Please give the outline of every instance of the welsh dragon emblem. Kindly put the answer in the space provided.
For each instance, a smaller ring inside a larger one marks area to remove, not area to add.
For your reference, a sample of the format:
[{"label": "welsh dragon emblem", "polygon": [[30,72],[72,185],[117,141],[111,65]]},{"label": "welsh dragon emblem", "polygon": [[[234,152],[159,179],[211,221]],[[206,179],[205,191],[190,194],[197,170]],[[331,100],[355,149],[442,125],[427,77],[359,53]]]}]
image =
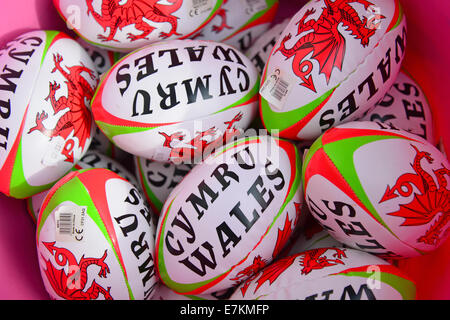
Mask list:
[{"label": "welsh dragon emblem", "polygon": [[[302,275],[306,275],[310,273],[314,270],[318,270],[340,264],[344,265],[343,258],[346,258],[345,249],[333,248],[319,248],[283,258],[269,265],[257,274],[253,276],[252,280],[256,279],[257,284],[254,290],[254,294],[264,283],[268,281],[270,285],[274,283],[284,271],[288,269],[300,255],[299,263],[302,268],[300,274]],[[241,290],[244,296],[249,284],[246,284]],[[335,251],[331,258],[326,255],[330,251]]]},{"label": "welsh dragon emblem", "polygon": [[[294,229],[297,225],[301,215],[301,204],[294,202],[294,206],[296,211],[296,215],[293,221],[289,220],[289,215],[286,215],[285,223],[282,229],[278,229],[277,239],[272,255],[272,259],[274,259],[282,254],[283,250],[291,237]],[[258,254],[254,259],[252,264],[243,270],[238,273],[236,277],[230,280],[237,282],[235,283],[238,284],[243,281],[245,281],[241,291],[244,296],[251,282],[252,281],[257,278],[259,271],[267,266],[267,261],[263,259]]]},{"label": "welsh dragon emblem", "polygon": [[[218,25],[213,25],[212,27],[212,31],[216,33],[221,33],[223,30],[228,29],[232,29],[232,27],[227,24],[227,10],[224,8],[222,7],[218,10],[217,15],[219,18],[220,16],[221,23]],[[223,3],[223,5],[227,4],[228,0],[224,0]]]},{"label": "welsh dragon emblem", "polygon": [[172,149],[169,156],[170,160],[178,162],[188,162],[197,159],[203,155],[209,154],[216,148],[225,144],[233,138],[241,136],[241,131],[233,127],[235,123],[239,122],[244,115],[240,112],[231,120],[223,123],[227,125],[227,127],[224,134],[219,134],[217,128],[212,127],[207,130],[202,132],[198,132],[194,138],[190,140],[186,139],[186,135],[179,131],[169,135],[163,132],[159,132],[164,138],[163,146]]},{"label": "welsh dragon emblem", "polygon": [[381,203],[400,197],[410,197],[414,192],[414,197],[410,204],[401,204],[398,211],[389,213],[389,215],[397,217],[405,218],[401,226],[418,226],[433,223],[424,234],[417,239],[417,242],[436,246],[449,230],[450,214],[450,192],[447,187],[447,178],[450,177],[450,170],[443,165],[440,168],[433,171],[436,181],[430,173],[423,169],[422,165],[422,161],[426,161],[430,164],[435,161],[428,152],[420,151],[416,146],[411,145],[416,153],[412,167],[415,173],[406,173],[399,177],[396,182],[392,187],[388,186],[380,202]]},{"label": "welsh dragon emblem", "polygon": [[167,33],[161,32],[159,37],[164,39],[175,35],[180,36],[181,34],[177,33],[177,16],[171,15],[181,7],[183,0],[167,0],[171,5],[159,4],[160,0],[129,0],[125,2],[121,0],[102,0],[101,5],[101,13],[97,13],[93,6],[93,0],[86,0],[88,11],[88,15],[91,14],[97,22],[106,31],[109,27],[109,34],[106,36],[99,34],[97,38],[103,42],[113,41],[118,42],[118,40],[114,38],[118,30],[133,24],[140,34],[128,33],[127,38],[132,42],[140,39],[144,39],[155,30],[155,27],[146,22],[149,21],[156,23],[169,23],[172,29]]},{"label": "welsh dragon emblem", "polygon": [[[90,112],[86,105],[93,98],[94,90],[88,82],[82,75],[84,73],[88,74],[94,81],[97,75],[91,70],[82,64],[70,67],[66,67],[68,72],[62,66],[63,59],[58,53],[53,56],[55,66],[51,73],[59,72],[66,79],[65,83],[67,87],[68,96],[62,96],[56,99],[56,93],[62,86],[55,82],[49,82],[49,94],[45,100],[50,101],[53,111],[53,117],[59,113],[65,111],[59,118],[54,128],[47,128],[44,124],[44,120],[48,119],[48,114],[44,111],[36,114],[35,126],[28,131],[30,135],[33,131],[38,131],[51,139],[59,136],[66,140],[72,131],[74,137],[78,137],[79,145],[83,150],[86,142],[91,136],[92,117]],[[73,153],[74,142],[69,139],[64,147],[62,152],[65,156],[67,162],[74,162]]]},{"label": "welsh dragon emblem", "polygon": [[[328,84],[334,68],[342,70],[346,49],[346,44],[345,39],[338,27],[341,25],[359,41],[363,47],[367,46],[384,16],[378,14],[373,16],[370,20],[366,17],[360,18],[357,12],[349,3],[358,3],[363,5],[367,11],[373,4],[366,0],[324,0],[325,7],[317,20],[311,19],[306,21],[310,16],[316,13],[315,9],[308,9],[305,14],[298,22],[297,36],[301,36],[297,42],[290,48],[286,48],[286,42],[293,38],[290,33],[283,38],[279,47],[274,50],[274,55],[279,52],[288,59],[293,58],[292,67],[294,74],[300,78],[302,82],[300,84],[310,90],[316,92],[315,85],[311,75],[313,68],[313,63],[309,60],[314,59],[319,63],[320,69],[320,74],[324,74]],[[305,58],[312,53],[310,58]]]},{"label": "welsh dragon emblem", "polygon": [[[46,267],[44,272],[50,284],[57,295],[65,299],[74,300],[93,300],[98,298],[101,293],[106,300],[114,300],[110,294],[110,286],[106,289],[93,280],[87,289],[88,277],[87,268],[91,266],[100,266],[99,277],[105,278],[110,271],[108,266],[105,262],[107,255],[107,249],[101,258],[84,258],[84,254],[78,262],[75,257],[68,249],[56,247],[54,242],[43,242],[43,244],[50,253],[55,259],[57,267],[54,266],[51,261],[44,258]],[[67,268],[67,274],[64,268]]]},{"label": "welsh dragon emblem", "polygon": [[[223,0],[223,3],[222,7],[221,8],[217,10],[216,17],[221,21],[217,24],[213,24],[211,27],[211,30],[213,33],[220,34],[226,29],[233,29],[233,27],[229,26],[227,22],[227,9],[223,8],[223,5],[224,5],[229,1],[227,0]],[[200,37],[204,36],[202,30],[190,38],[190,39],[194,40]]]}]

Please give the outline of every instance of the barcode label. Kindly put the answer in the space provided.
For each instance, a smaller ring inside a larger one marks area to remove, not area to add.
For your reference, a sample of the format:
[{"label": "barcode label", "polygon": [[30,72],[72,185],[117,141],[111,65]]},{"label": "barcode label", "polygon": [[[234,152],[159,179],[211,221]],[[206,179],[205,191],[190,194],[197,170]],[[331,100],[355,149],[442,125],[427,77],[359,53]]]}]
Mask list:
[{"label": "barcode label", "polygon": [[61,234],[67,235],[71,235],[75,232],[73,232],[74,224],[74,214],[70,212],[65,213],[61,212],[59,215],[59,219],[57,221],[57,229],[60,235]]},{"label": "barcode label", "polygon": [[246,5],[246,11],[247,13],[252,15],[256,13],[264,10],[268,8],[266,1],[267,0],[244,0]]},{"label": "barcode label", "polygon": [[272,74],[267,77],[265,81],[260,90],[260,95],[266,100],[274,107],[279,110],[282,110],[288,96],[292,87],[291,82],[289,79],[282,75],[280,70],[276,69]]},{"label": "barcode label", "polygon": [[190,13],[191,16],[203,14],[206,11],[208,11],[213,9],[213,0],[192,0],[192,9]]},{"label": "barcode label", "polygon": [[208,0],[193,0],[193,7],[196,8],[203,6],[206,4],[207,4]]},{"label": "barcode label", "polygon": [[55,211],[56,240],[66,242],[83,241],[84,237],[85,229],[85,223],[86,207],[73,205],[69,206],[62,206]]},{"label": "barcode label", "polygon": [[289,84],[288,82],[283,80],[284,79],[279,79],[275,87],[274,88],[273,93],[272,93],[275,98],[279,101],[280,101],[286,96],[288,92]]}]

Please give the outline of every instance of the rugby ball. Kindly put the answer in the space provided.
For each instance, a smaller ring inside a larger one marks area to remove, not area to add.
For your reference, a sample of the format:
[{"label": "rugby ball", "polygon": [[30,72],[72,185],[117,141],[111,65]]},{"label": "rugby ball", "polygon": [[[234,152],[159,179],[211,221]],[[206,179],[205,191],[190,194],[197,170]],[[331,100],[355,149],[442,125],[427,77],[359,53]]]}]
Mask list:
[{"label": "rugby ball", "polygon": [[301,173],[301,159],[295,146],[290,142],[269,136],[244,137],[221,148],[193,168],[173,190],[164,204],[159,218],[156,241],[156,261],[158,273],[163,283],[177,293],[193,295],[210,293],[230,288],[250,277],[277,256],[290,237],[294,228],[304,218],[300,209],[303,201],[300,179]]},{"label": "rugby ball", "polygon": [[291,19],[286,19],[281,22],[275,25],[261,35],[245,52],[245,53],[253,63],[259,72],[261,75],[265,67],[266,63],[269,58],[273,48],[279,38],[287,25]]},{"label": "rugby ball", "polygon": [[139,179],[139,184],[146,198],[154,213],[158,215],[160,214],[162,207],[171,192],[174,188],[193,167],[191,164],[182,164],[178,165],[150,160],[140,157],[134,157],[135,165],[135,176]]},{"label": "rugby ball", "polygon": [[334,238],[345,245],[375,254],[385,258],[397,259],[418,256],[433,251],[441,245],[449,235],[448,229],[450,225],[449,162],[439,150],[423,138],[403,130],[395,129],[380,122],[363,122],[355,121],[328,130],[314,142],[304,160],[303,177],[305,200],[313,217],[328,230]]},{"label": "rugby ball", "polygon": [[40,272],[46,289],[52,299],[81,300],[106,300],[151,299],[158,281],[154,269],[154,239],[155,231],[154,218],[139,190],[126,180],[109,170],[96,168],[71,172],[60,180],[49,192],[44,200],[38,222],[36,235]]},{"label": "rugby ball", "polygon": [[145,47],[130,54],[114,65],[104,77],[97,89],[91,105],[95,121],[104,134],[120,148],[134,155],[163,162],[184,163],[196,163],[227,140],[241,135],[243,129],[247,128],[257,113],[259,81],[258,73],[253,65],[244,54],[230,46],[210,41],[190,40],[174,40],[161,42]]},{"label": "rugby ball", "polygon": [[309,2],[298,11],[290,21],[275,45],[262,75],[260,112],[263,123],[271,134],[294,140],[315,140],[324,131],[341,123],[359,119],[379,101],[383,98],[394,82],[400,69],[405,54],[407,29],[405,16],[399,0],[343,1],[331,1],[321,0]]},{"label": "rugby ball", "polygon": [[[108,169],[122,177],[132,184],[140,190],[140,185],[137,180],[134,174],[133,174],[119,162],[95,150],[88,150],[86,153],[74,167],[72,171],[80,170],[83,169],[100,168]],[[27,203],[27,208],[29,213],[32,217],[35,222],[37,221],[42,203],[49,190],[44,191],[26,199]]]},{"label": "rugby ball", "polygon": [[98,81],[98,76],[90,57],[78,43],[62,32],[54,31],[33,31],[20,36],[8,44],[0,56],[0,63],[2,83],[0,87],[0,115],[2,119],[0,130],[0,191],[9,196],[17,198],[26,198],[49,188],[73,167],[89,147],[95,123],[88,107]]},{"label": "rugby ball", "polygon": [[383,99],[378,103],[374,109],[367,113],[367,115],[360,120],[365,121],[377,121],[385,123],[418,135],[427,140],[434,145],[438,143],[434,132],[433,119],[431,109],[427,99],[419,84],[405,71],[401,71],[398,76],[394,84]]},{"label": "rugby ball", "polygon": [[224,0],[222,6],[210,23],[203,28],[195,35],[191,38],[199,40],[210,40],[218,42],[222,42],[231,45],[241,51],[244,52],[251,47],[254,42],[265,32],[269,29],[272,22],[276,15],[279,4],[279,0]]},{"label": "rugby ball", "polygon": [[200,30],[216,15],[222,4],[223,0],[212,0],[194,1],[172,0],[160,1],[138,0],[121,1],[113,0],[53,0],[54,6],[67,24],[68,28],[72,30],[89,43],[115,51],[130,51],[158,41],[173,39],[183,39],[188,38]]},{"label": "rugby ball", "polygon": [[415,283],[397,268],[385,261],[371,254],[357,250],[336,247],[310,250],[281,259],[266,267],[240,286],[230,298],[230,300],[414,300],[416,296],[416,288]]}]

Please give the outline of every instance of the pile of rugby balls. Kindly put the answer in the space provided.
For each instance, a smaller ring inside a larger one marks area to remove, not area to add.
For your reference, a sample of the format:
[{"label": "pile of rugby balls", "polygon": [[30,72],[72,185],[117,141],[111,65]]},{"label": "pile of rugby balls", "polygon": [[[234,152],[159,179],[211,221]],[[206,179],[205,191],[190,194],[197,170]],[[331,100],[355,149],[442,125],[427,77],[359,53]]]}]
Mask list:
[{"label": "pile of rugby balls", "polygon": [[402,66],[407,44],[406,17],[398,0],[344,1],[309,1],[293,16],[281,22],[277,21],[278,0],[130,1],[87,0],[53,0],[55,8],[77,36],[76,40],[64,32],[39,30],[22,34],[0,51],[0,183],[0,191],[6,195],[27,201],[30,214],[36,224],[36,244],[42,281],[51,299],[95,300],[144,299],[415,299],[415,283],[395,265],[397,260],[426,254],[438,248],[450,234],[449,160],[435,147],[437,141],[430,106],[418,83]]}]

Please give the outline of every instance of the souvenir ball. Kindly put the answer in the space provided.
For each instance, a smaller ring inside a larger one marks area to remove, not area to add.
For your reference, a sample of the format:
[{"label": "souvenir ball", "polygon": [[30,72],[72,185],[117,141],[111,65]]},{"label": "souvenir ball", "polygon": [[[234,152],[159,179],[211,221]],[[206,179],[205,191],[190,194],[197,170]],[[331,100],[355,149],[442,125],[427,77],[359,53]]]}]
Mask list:
[{"label": "souvenir ball", "polygon": [[303,179],[306,203],[315,219],[338,241],[348,246],[375,254],[385,258],[405,258],[423,255],[437,249],[448,236],[448,229],[450,225],[449,168],[449,162],[438,149],[421,137],[402,130],[396,129],[379,122],[357,122],[348,123],[328,130],[313,143],[304,160]]},{"label": "souvenir ball", "polygon": [[161,42],[145,47],[130,54],[114,65],[101,82],[92,101],[92,109],[95,121],[104,134],[120,148],[134,155],[149,159],[177,164],[198,162],[214,149],[230,139],[241,135],[243,129],[247,128],[257,113],[259,77],[254,66],[243,53],[225,44],[210,41],[190,40],[174,40]]},{"label": "souvenir ball", "polygon": [[279,38],[269,58],[262,76],[260,113],[264,125],[271,134],[294,140],[313,140],[326,130],[339,124],[359,119],[379,101],[383,98],[394,82],[399,71],[405,54],[407,38],[406,19],[399,0],[380,0],[334,1],[322,0],[309,2],[295,14]]},{"label": "souvenir ball", "polygon": [[38,222],[36,239],[40,271],[45,288],[52,299],[81,300],[107,300],[150,299],[158,282],[154,267],[154,241],[155,231],[154,218],[139,190],[126,180],[109,170],[95,168],[71,172],[60,180],[49,192],[44,200]]},{"label": "souvenir ball", "polygon": [[252,276],[276,257],[290,238],[293,230],[303,219],[301,208],[303,197],[300,179],[301,175],[301,160],[295,145],[290,142],[269,136],[255,136],[242,138],[219,149],[202,162],[196,165],[173,190],[164,204],[159,219],[156,242],[156,261],[158,273],[164,284],[178,293],[193,295],[211,293],[230,288]]},{"label": "souvenir ball", "polygon": [[183,39],[188,38],[200,30],[216,15],[222,4],[223,0],[188,1],[178,0],[157,1],[153,0],[130,0],[126,1],[108,0],[53,0],[55,8],[67,24],[68,28],[75,31],[78,35],[91,44],[115,51],[129,52],[154,42],[173,39]]}]

